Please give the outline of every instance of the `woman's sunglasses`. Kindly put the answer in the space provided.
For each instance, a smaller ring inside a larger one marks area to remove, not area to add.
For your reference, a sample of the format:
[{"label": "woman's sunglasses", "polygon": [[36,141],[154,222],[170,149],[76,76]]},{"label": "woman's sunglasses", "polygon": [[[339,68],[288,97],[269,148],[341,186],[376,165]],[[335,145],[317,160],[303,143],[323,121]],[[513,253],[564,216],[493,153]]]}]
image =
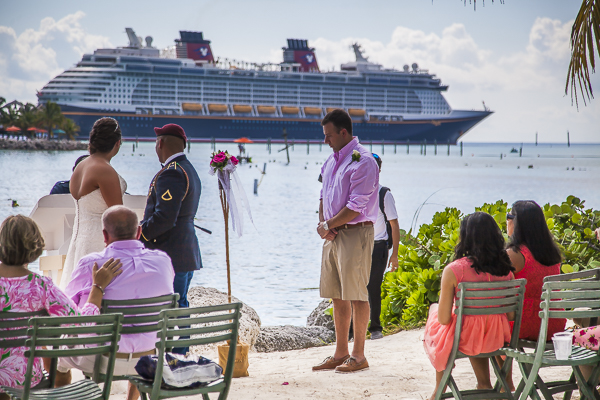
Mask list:
[{"label": "woman's sunglasses", "polygon": [[516,216],[510,213],[507,213],[506,217],[508,221],[509,220],[513,220],[515,217]]}]

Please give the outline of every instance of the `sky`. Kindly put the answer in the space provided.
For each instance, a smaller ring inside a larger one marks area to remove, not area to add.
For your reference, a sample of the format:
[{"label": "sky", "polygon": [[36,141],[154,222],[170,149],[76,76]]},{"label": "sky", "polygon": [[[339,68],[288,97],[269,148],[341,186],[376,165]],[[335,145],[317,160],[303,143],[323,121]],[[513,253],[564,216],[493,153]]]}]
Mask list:
[{"label": "sky", "polygon": [[[308,39],[310,46],[315,47],[320,70],[339,70],[340,64],[354,59],[350,44],[356,41],[362,45],[369,60],[390,68],[402,69],[402,65],[415,63],[437,76],[449,89],[444,95],[453,109],[483,110],[483,101],[494,113],[462,138],[467,142],[533,142],[537,131],[540,143],[564,143],[569,132],[572,143],[600,143],[600,99],[593,99],[584,105],[581,97],[579,107],[573,106],[570,94],[565,95],[565,85],[570,56],[570,30],[581,3],[577,0],[477,1],[476,9],[468,0],[383,0],[359,1],[317,0],[291,1],[278,0],[160,1],[116,1],[88,2],[55,0],[51,2],[22,0],[16,1],[0,0],[0,95],[8,100],[36,102],[36,92],[55,76],[79,61],[82,55],[103,47],[125,46],[128,42],[124,27],[132,27],[140,37],[152,36],[154,47],[162,48],[173,45],[181,30],[202,31],[216,56],[252,62],[282,62],[282,50],[287,38]],[[600,72],[592,75],[592,86],[600,93]]]}]

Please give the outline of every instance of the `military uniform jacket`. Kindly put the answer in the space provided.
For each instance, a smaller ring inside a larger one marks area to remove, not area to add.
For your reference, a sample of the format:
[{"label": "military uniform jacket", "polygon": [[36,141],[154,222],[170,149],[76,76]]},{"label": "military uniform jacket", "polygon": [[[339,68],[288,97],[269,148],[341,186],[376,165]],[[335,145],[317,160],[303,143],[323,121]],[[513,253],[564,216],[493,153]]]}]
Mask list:
[{"label": "military uniform jacket", "polygon": [[142,223],[142,234],[140,239],[144,244],[146,248],[162,250],[170,256],[175,272],[187,272],[196,270],[202,267],[199,245],[194,226],[194,218],[197,212],[201,190],[201,183],[196,171],[185,155],[181,155],[173,160],[155,175],[149,189],[146,206]]}]

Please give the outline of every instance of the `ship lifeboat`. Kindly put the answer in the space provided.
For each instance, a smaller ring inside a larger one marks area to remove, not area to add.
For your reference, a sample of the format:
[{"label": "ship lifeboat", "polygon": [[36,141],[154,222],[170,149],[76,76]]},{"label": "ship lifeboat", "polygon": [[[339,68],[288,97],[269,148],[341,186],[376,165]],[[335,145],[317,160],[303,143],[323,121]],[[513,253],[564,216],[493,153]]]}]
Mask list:
[{"label": "ship lifeboat", "polygon": [[249,105],[234,105],[233,108],[234,112],[237,113],[251,113],[252,111],[252,107]]},{"label": "ship lifeboat", "polygon": [[223,104],[208,104],[208,108],[210,112],[224,113],[227,112],[227,105]]},{"label": "ship lifeboat", "polygon": [[294,114],[298,114],[299,112],[299,107],[283,106],[282,105],[281,110],[282,114],[287,114],[289,115]]},{"label": "ship lifeboat", "polygon": [[341,107],[327,107],[326,110],[327,113],[333,112],[332,111],[337,109],[341,109]]},{"label": "ship lifeboat", "polygon": [[367,112],[363,109],[357,109],[349,108],[348,111],[349,115],[355,117],[364,117],[366,113]]},{"label": "ship lifeboat", "polygon": [[318,107],[304,107],[304,113],[307,115],[321,115],[322,111],[322,109]]},{"label": "ship lifeboat", "polygon": [[182,110],[185,111],[200,112],[204,109],[203,108],[202,104],[198,103],[182,103]]},{"label": "ship lifeboat", "polygon": [[257,111],[261,114],[274,114],[276,113],[276,109],[275,106],[257,106]]}]

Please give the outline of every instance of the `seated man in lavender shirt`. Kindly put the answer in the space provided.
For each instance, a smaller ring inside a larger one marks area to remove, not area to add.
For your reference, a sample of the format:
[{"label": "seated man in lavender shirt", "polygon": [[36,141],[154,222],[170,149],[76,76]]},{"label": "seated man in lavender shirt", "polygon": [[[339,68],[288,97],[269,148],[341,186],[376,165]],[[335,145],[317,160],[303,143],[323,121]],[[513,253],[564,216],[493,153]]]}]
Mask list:
[{"label": "seated man in lavender shirt", "polygon": [[[80,260],[73,273],[65,292],[76,304],[84,304],[93,285],[91,272],[94,265],[102,265],[109,258],[120,259],[122,266],[122,274],[117,277],[106,287],[101,289],[105,292],[103,299],[124,300],[154,297],[173,293],[174,270],[169,255],[159,250],[147,250],[139,240],[141,232],[136,213],[124,206],[118,205],[107,209],[102,216],[103,232],[106,247],[104,251],[87,255]],[[141,356],[154,354],[156,338],[155,332],[121,336],[114,371],[114,375],[137,375],[134,368]],[[58,364],[57,387],[71,383],[70,369],[75,368],[89,373],[93,372],[95,356],[60,358]],[[133,400],[139,398],[139,391],[129,383],[127,400]],[[104,357],[101,368],[105,370],[108,358]]]}]

